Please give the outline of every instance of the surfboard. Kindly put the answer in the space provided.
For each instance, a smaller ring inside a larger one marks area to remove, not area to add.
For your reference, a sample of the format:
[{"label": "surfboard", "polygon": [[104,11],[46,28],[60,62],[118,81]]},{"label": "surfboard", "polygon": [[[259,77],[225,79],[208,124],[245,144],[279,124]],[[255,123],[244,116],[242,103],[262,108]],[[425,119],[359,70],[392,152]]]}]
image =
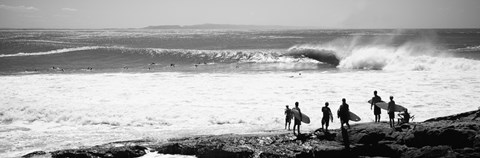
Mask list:
[{"label": "surfboard", "polygon": [[[302,119],[301,121],[308,124],[309,122],[310,124],[310,118],[308,116],[303,113],[302,114]],[[294,109],[292,109],[292,113],[294,114],[294,117],[300,119],[300,112],[299,114],[298,110]]]},{"label": "surfboard", "polygon": [[[383,101],[380,102],[376,103],[375,104],[375,105],[382,109],[387,110],[388,110],[388,103],[387,103]],[[406,108],[401,105],[397,104],[395,104],[394,109],[395,112],[403,112],[403,111],[408,108]],[[371,100],[370,100],[367,102],[371,104]]]},{"label": "surfboard", "polygon": [[349,114],[349,118],[352,122],[353,121],[357,122],[361,120],[361,118],[357,115],[354,113],[350,112]]}]

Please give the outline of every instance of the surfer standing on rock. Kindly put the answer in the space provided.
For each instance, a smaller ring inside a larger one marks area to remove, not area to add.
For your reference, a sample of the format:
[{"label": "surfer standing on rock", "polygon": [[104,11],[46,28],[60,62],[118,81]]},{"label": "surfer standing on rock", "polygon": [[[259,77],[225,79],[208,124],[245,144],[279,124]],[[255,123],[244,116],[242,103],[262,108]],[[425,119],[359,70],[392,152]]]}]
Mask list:
[{"label": "surfer standing on rock", "polygon": [[391,128],[394,128],[395,123],[394,120],[394,115],[395,105],[395,101],[393,100],[393,96],[390,96],[390,102],[388,103],[388,107],[389,123]]},{"label": "surfer standing on rock", "polygon": [[324,129],[324,124],[325,126],[325,131],[328,132],[329,121],[332,121],[333,123],[333,118],[330,108],[328,107],[329,103],[327,102],[325,102],[325,106],[323,107],[322,108],[323,115],[322,120],[322,129]]},{"label": "surfer standing on rock", "polygon": [[374,96],[371,101],[371,110],[373,106],[373,108],[375,117],[375,122],[380,122],[380,119],[381,109],[377,106],[375,104],[382,101],[380,96],[377,95],[377,91],[374,91]]},{"label": "surfer standing on rock", "polygon": [[297,102],[295,102],[295,108],[292,108],[298,111],[299,115],[300,118],[295,117],[294,122],[293,131],[294,135],[296,135],[295,132],[296,126],[298,126],[297,129],[298,133],[297,131],[298,135],[302,134],[300,132],[300,127],[302,118],[302,114],[300,109],[299,107],[299,103]]},{"label": "surfer standing on rock", "polygon": [[288,105],[286,105],[285,114],[286,115],[285,122],[285,129],[287,129],[287,123],[288,125],[288,130],[290,130],[290,128],[291,120],[293,116],[292,117],[292,112]]},{"label": "surfer standing on rock", "polygon": [[346,100],[344,97],[342,100],[342,105],[340,105],[339,110],[338,108],[337,114],[340,119],[341,123],[341,127],[343,128],[343,124],[345,123],[346,124],[348,128],[350,128],[349,121],[350,117],[348,116],[350,115],[349,106],[346,102]]}]

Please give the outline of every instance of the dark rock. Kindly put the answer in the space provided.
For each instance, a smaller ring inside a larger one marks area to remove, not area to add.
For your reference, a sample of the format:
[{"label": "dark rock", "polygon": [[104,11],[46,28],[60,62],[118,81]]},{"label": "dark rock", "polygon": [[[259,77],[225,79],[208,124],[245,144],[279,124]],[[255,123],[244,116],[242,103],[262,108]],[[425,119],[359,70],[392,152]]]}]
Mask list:
[{"label": "dark rock", "polygon": [[26,155],[22,156],[22,158],[28,158],[40,156],[44,156],[48,154],[44,151],[36,151],[31,153],[30,153]]},{"label": "dark rock", "polygon": [[383,133],[367,133],[366,135],[362,136],[358,142],[358,143],[363,144],[378,144],[378,142],[384,139],[385,139],[385,134]]},{"label": "dark rock", "polygon": [[402,154],[402,157],[406,157],[408,158],[412,157],[419,158],[429,158],[448,157],[455,157],[457,156],[455,152],[453,151],[451,147],[447,146],[426,146],[419,149],[409,150]]}]

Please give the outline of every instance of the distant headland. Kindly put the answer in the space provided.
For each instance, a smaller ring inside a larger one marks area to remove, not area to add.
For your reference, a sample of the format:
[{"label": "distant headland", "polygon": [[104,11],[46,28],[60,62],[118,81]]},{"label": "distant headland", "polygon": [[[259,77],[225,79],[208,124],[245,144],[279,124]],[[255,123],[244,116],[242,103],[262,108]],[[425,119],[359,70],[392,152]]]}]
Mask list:
[{"label": "distant headland", "polygon": [[[197,25],[162,25],[150,26],[142,28],[143,29],[312,29],[316,27],[311,27],[291,26],[271,25],[243,25],[223,24],[199,24]],[[319,28],[321,27],[317,27],[317,29]]]}]

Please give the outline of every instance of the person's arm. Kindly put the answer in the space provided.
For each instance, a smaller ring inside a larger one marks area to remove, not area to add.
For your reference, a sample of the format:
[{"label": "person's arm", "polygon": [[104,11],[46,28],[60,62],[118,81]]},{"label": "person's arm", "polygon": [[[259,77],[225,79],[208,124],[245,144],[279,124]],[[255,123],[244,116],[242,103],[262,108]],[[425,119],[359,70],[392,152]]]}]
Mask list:
[{"label": "person's arm", "polygon": [[374,103],[374,98],[375,98],[374,96],[371,100],[371,110],[372,110]]},{"label": "person's arm", "polygon": [[300,117],[300,121],[302,121],[303,120],[302,115],[300,108],[296,109],[299,111]]},{"label": "person's arm", "polygon": [[340,118],[340,107],[337,111],[337,118]]},{"label": "person's arm", "polygon": [[333,116],[330,109],[329,110],[331,122],[333,122]]}]

